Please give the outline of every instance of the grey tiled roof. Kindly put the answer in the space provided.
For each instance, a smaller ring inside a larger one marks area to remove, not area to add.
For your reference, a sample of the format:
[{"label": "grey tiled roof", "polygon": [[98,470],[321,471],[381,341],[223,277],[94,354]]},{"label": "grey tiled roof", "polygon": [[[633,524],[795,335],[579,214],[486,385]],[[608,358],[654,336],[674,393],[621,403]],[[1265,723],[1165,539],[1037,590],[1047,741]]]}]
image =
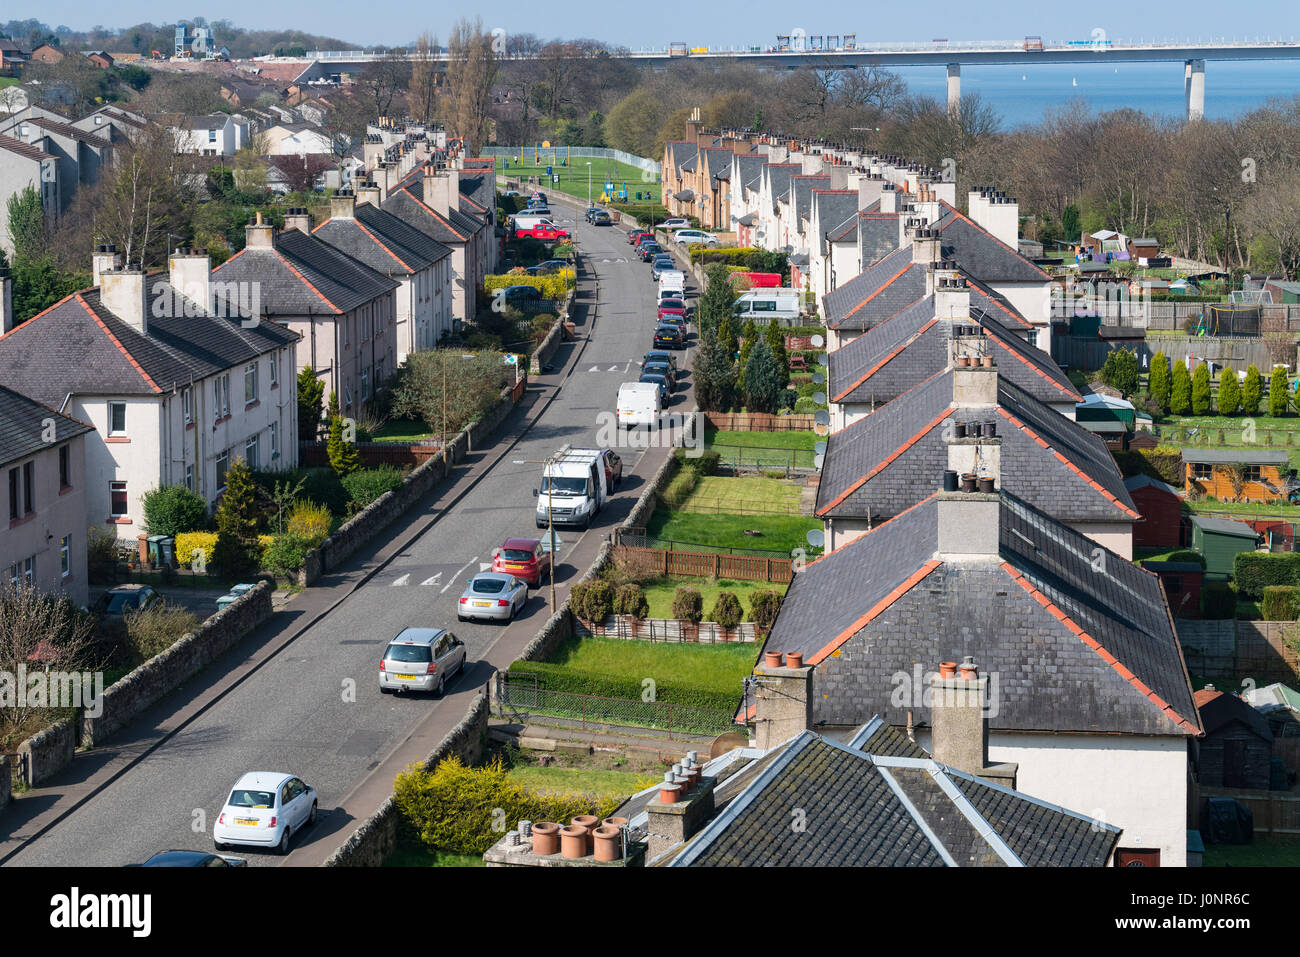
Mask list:
[{"label": "grey tiled roof", "polygon": [[395,216],[369,204],[355,207],[352,219],[330,219],[316,227],[312,234],[377,271],[390,276],[415,274],[451,254],[450,249]]},{"label": "grey tiled roof", "polygon": [[971,307],[992,316],[998,321],[1009,327],[1016,329],[1030,329],[1034,326],[1003,296],[985,284],[969,276],[965,276],[970,296]]},{"label": "grey tiled roof", "polygon": [[1124,486],[1131,493],[1141,488],[1150,486],[1164,491],[1177,497],[1182,498],[1180,490],[1158,479],[1145,475],[1138,475],[1124,479]]},{"label": "grey tiled roof", "polygon": [[1286,465],[1289,461],[1289,454],[1283,450],[1255,449],[1214,449],[1186,448],[1182,450],[1183,462],[1201,464]]},{"label": "grey tiled roof", "polygon": [[836,402],[888,402],[946,366],[948,360],[946,330],[944,335],[926,336],[922,332],[936,324],[933,296],[915,302],[828,355],[828,395]]},{"label": "grey tiled roof", "polygon": [[737,188],[749,185],[761,177],[765,158],[760,154],[733,154],[731,182]]},{"label": "grey tiled roof", "polygon": [[[0,466],[22,459],[85,433],[94,431],[92,426],[60,414],[44,405],[0,385]],[[55,428],[53,444],[45,441],[47,421],[53,421]]]},{"label": "grey tiled roof", "polygon": [[877,200],[876,207],[860,212],[857,230],[860,261],[865,269],[878,262],[899,247],[899,232],[898,213],[879,213]]},{"label": "grey tiled roof", "polygon": [[771,188],[772,204],[772,211],[777,212],[778,204],[787,195],[791,177],[798,174],[801,168],[800,164],[775,164],[769,163],[765,167]]},{"label": "grey tiled roof", "polygon": [[763,651],[799,651],[817,669],[813,719],[834,726],[857,726],[876,713],[895,726],[905,724],[909,709],[918,723],[928,721],[928,706],[913,699],[905,709],[892,700],[896,676],[972,654],[999,698],[989,726],[994,730],[1179,735],[1200,733],[1182,653],[1158,578],[1005,492],[1001,492],[1000,553],[990,561],[945,561],[937,556],[938,504],[936,495],[812,563],[793,581]]},{"label": "grey tiled roof", "polygon": [[0,135],[0,148],[31,160],[38,161],[54,158],[50,154],[36,146],[28,144],[18,139],[4,135]]},{"label": "grey tiled roof", "polygon": [[[257,356],[297,341],[297,335],[271,321],[245,328],[238,319],[201,316],[149,317],[147,336],[142,334],[107,310],[100,302],[97,288],[74,294],[0,338],[0,381],[49,406],[60,407],[69,393],[88,395],[153,395],[227,369],[243,365]],[[160,276],[145,277],[150,301],[161,295],[174,302],[189,303],[188,311],[199,312],[199,307],[173,290]]]},{"label": "grey tiled roof", "polygon": [[1192,524],[1199,527],[1208,532],[1232,535],[1247,538],[1259,538],[1259,533],[1250,525],[1244,522],[1213,518],[1204,516],[1192,515],[1191,520]]},{"label": "grey tiled roof", "polygon": [[822,297],[828,327],[849,330],[867,330],[925,296],[926,272],[924,267],[912,263],[911,251],[910,247],[896,251]]},{"label": "grey tiled roof", "polygon": [[811,206],[816,212],[816,219],[824,235],[816,238],[818,247],[824,249],[826,239],[833,233],[837,233],[840,227],[847,222],[856,223],[857,194],[853,191],[817,189],[812,192]]},{"label": "grey tiled roof", "polygon": [[[785,866],[789,867],[866,866],[1105,866],[1120,836],[1119,829],[959,772],[923,756],[896,756],[847,747],[807,730],[780,746],[757,774],[746,775],[743,789],[708,824],[663,862],[673,866]],[[802,827],[791,827],[792,808],[800,809]]]},{"label": "grey tiled roof", "polygon": [[1082,398],[1069,379],[1048,353],[1030,345],[996,318],[971,309],[971,318],[978,320],[988,339],[990,350],[1004,376],[1036,398],[1049,403],[1067,401],[1078,403]]},{"label": "grey tiled roof", "polygon": [[797,228],[801,220],[808,217],[810,213],[812,195],[814,189],[824,189],[830,186],[830,175],[803,175],[792,177],[791,182],[790,194],[793,201],[794,224]]},{"label": "grey tiled roof", "polygon": [[382,209],[394,215],[445,245],[463,244],[479,230],[484,228],[484,223],[463,213],[458,209],[450,209],[445,217],[424,203],[423,176],[407,180],[407,185],[391,193],[381,205]]},{"label": "grey tiled roof", "polygon": [[1050,277],[1038,267],[946,203],[942,203],[942,212],[938,224],[943,258],[957,263],[963,271],[984,282],[1050,282]]}]

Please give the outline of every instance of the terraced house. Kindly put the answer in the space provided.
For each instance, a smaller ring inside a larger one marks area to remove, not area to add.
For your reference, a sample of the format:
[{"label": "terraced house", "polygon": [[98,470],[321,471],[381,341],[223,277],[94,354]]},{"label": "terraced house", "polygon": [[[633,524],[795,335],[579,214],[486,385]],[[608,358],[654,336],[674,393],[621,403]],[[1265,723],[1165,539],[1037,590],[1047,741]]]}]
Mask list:
[{"label": "terraced house", "polygon": [[294,351],[298,336],[280,325],[232,314],[211,294],[209,257],[181,250],[171,257],[169,274],[124,270],[117,252],[101,246],[92,265],[95,286],[73,294],[0,337],[0,383],[62,414],[95,427],[87,436],[84,525],[107,527],[123,538],[134,538],[143,529],[142,495],[154,487],[184,485],[213,503],[224,488],[228,466],[239,457],[255,468],[293,468],[297,461],[297,407]]}]

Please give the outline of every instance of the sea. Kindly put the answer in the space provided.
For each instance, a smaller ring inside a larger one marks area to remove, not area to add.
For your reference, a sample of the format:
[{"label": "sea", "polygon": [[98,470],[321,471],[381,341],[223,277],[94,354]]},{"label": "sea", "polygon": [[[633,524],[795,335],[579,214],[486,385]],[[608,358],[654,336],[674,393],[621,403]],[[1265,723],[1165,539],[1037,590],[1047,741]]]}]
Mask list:
[{"label": "sea", "polygon": [[[962,66],[962,94],[979,93],[1000,117],[1004,130],[1041,122],[1045,112],[1081,98],[1096,113],[1128,107],[1154,115],[1185,119],[1184,64],[1179,61],[1166,63],[1044,64],[1033,66]],[[1290,98],[1300,93],[1300,60],[1254,61],[1205,61],[1205,117],[1212,119],[1234,119],[1277,97]],[[909,91],[946,101],[946,71],[941,67],[901,67],[892,69],[908,84]]]}]

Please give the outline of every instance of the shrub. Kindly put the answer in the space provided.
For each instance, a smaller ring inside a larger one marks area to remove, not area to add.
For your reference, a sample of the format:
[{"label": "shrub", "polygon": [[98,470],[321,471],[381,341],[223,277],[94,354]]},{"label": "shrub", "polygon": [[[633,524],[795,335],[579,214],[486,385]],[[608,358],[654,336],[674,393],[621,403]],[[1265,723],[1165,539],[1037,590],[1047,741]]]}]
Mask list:
[{"label": "shrub", "polygon": [[327,538],[330,532],[332,517],[328,509],[309,500],[300,500],[295,502],[287,523],[286,534],[309,543],[309,547],[317,547]]},{"label": "shrub", "polygon": [[810,414],[815,413],[818,407],[812,397],[799,397],[795,402],[793,406],[793,410],[795,414]]},{"label": "shrub", "polygon": [[586,619],[595,623],[602,623],[613,613],[615,592],[613,585],[608,581],[597,579],[591,582],[583,598],[583,612]]},{"label": "shrub", "polygon": [[340,476],[346,475],[360,468],[360,459],[355,444],[355,436],[348,436],[336,393],[331,391],[328,406],[328,430],[327,449],[328,459],[333,470]]},{"label": "shrub", "polygon": [[175,547],[176,561],[180,567],[187,567],[197,571],[201,568],[205,569],[212,564],[217,537],[216,532],[188,532],[176,536]]},{"label": "shrub", "polygon": [[[583,671],[563,664],[517,660],[509,666],[510,675],[528,674],[536,677],[539,688],[552,691],[593,695],[604,697],[642,700],[643,689],[642,676]],[[698,685],[666,676],[656,683],[655,702],[684,705],[734,712],[738,691]]]},{"label": "shrub", "polygon": [[1171,412],[1176,415],[1186,415],[1192,408],[1191,392],[1191,379],[1185,364],[1176,361],[1173,366],[1171,377],[1171,387],[1169,405]]},{"label": "shrub", "polygon": [[530,322],[531,335],[534,341],[540,344],[549,333],[557,318],[553,313],[539,313],[532,318]]},{"label": "shrub", "polygon": [[1207,363],[1199,363],[1191,377],[1191,409],[1194,415],[1201,416],[1208,414],[1211,407],[1211,397],[1209,369]]},{"label": "shrub", "polygon": [[781,602],[781,596],[776,590],[756,590],[750,594],[751,619],[757,630],[764,633],[770,631],[778,615]]},{"label": "shrub", "polygon": [[170,647],[183,636],[195,630],[199,624],[198,616],[183,606],[163,601],[143,610],[129,611],[123,616],[127,643],[132,653],[139,662],[147,661]]},{"label": "shrub", "polygon": [[553,273],[545,275],[487,275],[484,280],[484,286],[489,292],[515,285],[527,285],[538,289],[544,299],[563,300],[576,281],[576,274],[574,268],[562,268]]},{"label": "shrub", "polygon": [[1295,621],[1300,615],[1300,588],[1293,586],[1265,586],[1260,604],[1260,610],[1263,620],[1272,621]]},{"label": "shrub", "polygon": [[1138,450],[1116,451],[1113,455],[1122,474],[1126,478],[1138,475],[1147,475],[1165,482],[1179,489],[1184,485],[1183,464],[1181,450],[1171,446],[1159,446],[1151,450]]},{"label": "shrub", "polygon": [[1257,415],[1263,392],[1262,376],[1256,365],[1250,364],[1247,369],[1241,392],[1241,407],[1243,414],[1250,416]]},{"label": "shrub", "polygon": [[1270,416],[1279,417],[1286,415],[1288,402],[1287,389],[1287,373],[1284,366],[1275,365],[1270,378],[1268,402]]},{"label": "shrub", "polygon": [[584,605],[586,595],[591,583],[583,582],[577,582],[571,588],[569,596],[568,603],[571,613],[580,618],[585,618]]},{"label": "shrub", "polygon": [[370,469],[361,469],[343,476],[341,481],[351,500],[360,508],[365,508],[385,493],[401,488],[404,478],[402,471],[392,466]]},{"label": "shrub", "polygon": [[672,611],[674,618],[696,623],[702,620],[703,613],[702,596],[699,590],[691,586],[681,585],[675,589],[672,605]]},{"label": "shrub", "polygon": [[1163,351],[1159,351],[1151,358],[1148,385],[1148,389],[1151,399],[1157,406],[1161,414],[1168,411],[1170,391],[1170,363]]},{"label": "shrub", "polygon": [[697,482],[697,473],[693,467],[683,467],[670,481],[664,490],[661,496],[664,502],[671,507],[681,506],[689,497]]},{"label": "shrub", "polygon": [[1234,577],[1238,590],[1249,598],[1259,600],[1263,595],[1264,589],[1269,586],[1300,586],[1300,553],[1279,553],[1243,552],[1234,557]]},{"label": "shrub", "polygon": [[1203,570],[1206,568],[1206,560],[1201,553],[1190,549],[1186,549],[1173,552],[1164,560],[1171,562],[1195,562],[1199,564]]},{"label": "shrub", "polygon": [[696,472],[698,476],[716,475],[722,456],[715,450],[701,450],[698,456],[691,456],[689,453],[695,450],[684,448],[676,448],[673,453],[678,462],[679,467],[688,467]]},{"label": "shrub", "polygon": [[743,611],[740,601],[734,593],[724,591],[719,593],[709,619],[726,628],[732,628],[739,624],[743,617]]},{"label": "shrub", "polygon": [[1223,416],[1234,416],[1238,414],[1241,404],[1241,389],[1236,372],[1229,368],[1225,368],[1221,376],[1217,400],[1218,413]]},{"label": "shrub", "polygon": [[273,495],[277,484],[289,483],[292,487],[301,479],[304,483],[300,493],[301,498],[323,505],[334,515],[342,516],[348,512],[349,496],[336,473],[330,467],[315,467],[315,468],[280,471],[260,470],[252,473],[252,477],[258,488],[269,496]]},{"label": "shrub", "polygon": [[173,536],[202,529],[207,524],[208,510],[206,499],[183,486],[166,486],[149,490],[143,495],[144,528],[145,534]]},{"label": "shrub", "polygon": [[648,601],[640,585],[633,583],[623,584],[618,588],[615,597],[614,610],[617,615],[629,616],[637,620],[645,620],[649,615],[649,608]]},{"label": "shrub", "polygon": [[537,791],[512,782],[499,758],[484,768],[468,768],[456,756],[442,760],[432,772],[411,764],[397,776],[394,785],[394,802],[420,841],[430,848],[465,854],[483,855],[502,835],[499,825],[502,811],[507,827],[514,827],[519,820],[567,822],[577,815],[593,814],[601,819],[613,813],[622,800],[616,797],[598,797]]},{"label": "shrub", "polygon": [[262,564],[264,568],[279,576],[292,578],[301,568],[308,553],[319,544],[301,536],[289,533],[273,537],[267,544],[263,552]]},{"label": "shrub", "polygon": [[234,461],[226,475],[226,486],[217,513],[217,538],[211,561],[226,579],[237,579],[260,568],[260,550],[258,546],[255,489],[247,463],[241,458]]},{"label": "shrub", "polygon": [[1237,594],[1231,584],[1226,582],[1208,582],[1203,585],[1201,595],[1201,616],[1206,619],[1219,620],[1235,618],[1237,599]]}]

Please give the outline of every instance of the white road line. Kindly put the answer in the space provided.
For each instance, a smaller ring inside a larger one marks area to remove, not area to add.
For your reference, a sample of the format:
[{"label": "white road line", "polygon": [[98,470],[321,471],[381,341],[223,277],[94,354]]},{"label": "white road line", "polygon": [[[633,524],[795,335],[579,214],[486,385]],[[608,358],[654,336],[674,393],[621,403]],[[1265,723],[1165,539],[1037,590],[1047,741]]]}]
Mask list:
[{"label": "white road line", "polygon": [[478,561],[477,555],[476,557],[456,571],[445,586],[441,589],[440,594],[446,592],[455,582],[463,571],[471,566]]},{"label": "white road line", "polygon": [[436,574],[421,582],[421,586],[429,586],[438,584],[441,577],[441,573],[436,573]]},{"label": "white road line", "polygon": [[492,562],[482,562],[478,564],[480,573],[487,571],[492,567]]},{"label": "white road line", "polygon": [[411,577],[409,573],[401,576],[390,584],[395,587],[407,585]]}]

